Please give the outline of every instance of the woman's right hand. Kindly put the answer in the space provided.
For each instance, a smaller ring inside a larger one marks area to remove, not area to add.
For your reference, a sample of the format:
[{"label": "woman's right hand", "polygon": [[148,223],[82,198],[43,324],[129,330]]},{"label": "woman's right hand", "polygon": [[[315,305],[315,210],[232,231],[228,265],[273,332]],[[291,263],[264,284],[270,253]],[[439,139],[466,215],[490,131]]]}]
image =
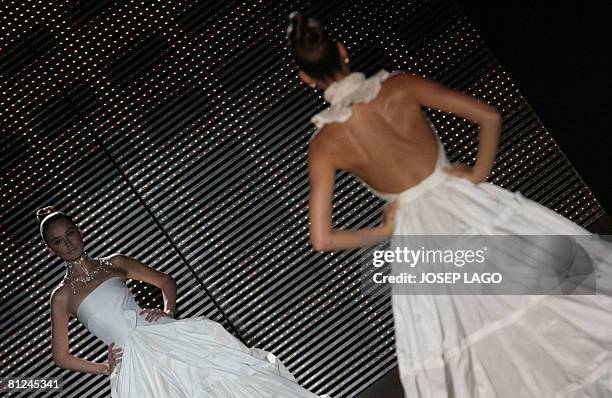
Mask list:
[{"label": "woman's right hand", "polygon": [[121,347],[113,348],[115,343],[113,341],[108,347],[108,359],[106,363],[105,362],[106,368],[104,374],[106,375],[110,375],[116,366],[121,360],[122,355],[122,351]]},{"label": "woman's right hand", "polygon": [[466,164],[459,162],[454,162],[451,166],[447,166],[442,169],[445,173],[450,175],[459,177],[464,178],[470,181],[475,184],[483,182],[487,182],[487,177],[479,173],[473,168]]}]

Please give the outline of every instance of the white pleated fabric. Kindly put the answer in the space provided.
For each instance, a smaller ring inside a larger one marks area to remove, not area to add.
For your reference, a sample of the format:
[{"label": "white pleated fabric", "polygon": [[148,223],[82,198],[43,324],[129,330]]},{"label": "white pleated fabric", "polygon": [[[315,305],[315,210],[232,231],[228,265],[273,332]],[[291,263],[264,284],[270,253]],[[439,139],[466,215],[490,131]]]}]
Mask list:
[{"label": "white pleated fabric", "polygon": [[[218,323],[204,317],[200,317],[177,320],[165,317],[153,322],[146,321],[146,315],[140,315],[140,309],[122,278],[115,276],[104,281],[88,294],[79,306],[77,316],[86,328],[106,344],[113,343],[124,350],[122,359],[110,376],[112,398],[280,398],[319,398],[298,384],[294,377],[273,353],[257,348],[248,348]],[[321,398],[332,398],[324,394]]]},{"label": "white pleated fabric", "polygon": [[[610,296],[612,245],[548,208],[525,198],[518,192],[512,192],[487,182],[475,184],[466,179],[446,174],[441,170],[450,164],[433,125],[439,148],[435,171],[417,185],[398,194],[381,193],[369,188],[374,194],[387,201],[399,199],[400,205],[396,215],[394,236],[455,235],[517,235],[566,236],[573,248],[590,259],[599,292],[604,291],[609,295],[415,295],[394,293],[392,298],[398,366],[405,397],[439,398],[443,397],[464,398],[612,397],[612,300]],[[322,117],[314,116],[319,128],[328,123],[347,120],[350,116],[351,93],[360,93],[356,100],[376,97],[384,73],[372,76],[376,83],[365,84],[361,76],[340,81],[329,86],[333,93],[347,93],[341,98],[326,96],[336,101]],[[544,240],[532,239],[522,247],[525,262],[530,262],[529,253],[536,252]],[[398,275],[406,264],[392,263],[392,272]],[[544,268],[556,264],[540,264],[531,258],[535,270],[540,265]],[[495,264],[503,268],[508,257]]]}]

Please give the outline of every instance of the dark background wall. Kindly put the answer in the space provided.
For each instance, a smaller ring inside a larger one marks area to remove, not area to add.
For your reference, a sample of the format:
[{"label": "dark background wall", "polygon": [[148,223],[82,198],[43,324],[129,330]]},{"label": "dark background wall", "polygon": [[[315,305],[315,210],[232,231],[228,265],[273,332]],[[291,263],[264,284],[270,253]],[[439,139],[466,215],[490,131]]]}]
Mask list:
[{"label": "dark background wall", "polygon": [[[58,369],[51,361],[48,299],[64,272],[62,262],[49,256],[37,233],[34,211],[49,203],[72,214],[85,232],[88,252],[95,257],[121,251],[177,278],[179,288],[178,317],[205,316],[220,322],[246,343],[276,352],[306,388],[337,397],[354,397],[396,366],[389,297],[363,296],[360,291],[360,250],[319,254],[308,244],[306,148],[314,129],[308,118],[324,106],[320,95],[299,82],[285,46],[288,13],[299,7],[321,20],[333,36],[347,44],[354,69],[370,74],[380,69],[407,69],[497,105],[504,117],[504,133],[492,182],[522,193],[587,227],[605,212],[558,146],[556,133],[523,95],[524,88],[493,54],[472,22],[449,0],[414,1],[341,1],[223,1],[123,3],[104,1],[79,1],[46,5],[7,1],[1,4],[0,67],[0,263],[1,376],[63,376],[66,396],[108,396],[107,378]],[[382,204],[346,173],[338,173],[334,217],[340,228],[356,228],[379,223]],[[474,161],[478,126],[438,110],[427,109],[452,160]],[[70,326],[72,353],[86,359],[104,361],[106,347],[73,319]],[[142,306],[160,306],[159,291],[134,280],[130,286]]]},{"label": "dark background wall", "polygon": [[612,26],[608,17],[612,14],[612,3],[605,1],[571,2],[543,1],[479,1],[457,0],[458,4],[473,22],[492,52],[514,78],[528,102],[552,133],[563,151],[608,212],[612,211],[612,106],[610,87],[612,83]]}]

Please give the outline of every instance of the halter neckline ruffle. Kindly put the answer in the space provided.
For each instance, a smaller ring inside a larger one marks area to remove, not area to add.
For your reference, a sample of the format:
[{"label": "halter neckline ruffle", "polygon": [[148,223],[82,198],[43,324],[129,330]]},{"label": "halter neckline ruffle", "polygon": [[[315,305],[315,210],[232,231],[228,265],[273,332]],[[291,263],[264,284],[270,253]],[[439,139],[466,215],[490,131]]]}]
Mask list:
[{"label": "halter neckline ruffle", "polygon": [[352,113],[351,105],[355,103],[365,103],[375,98],[381,87],[381,83],[389,76],[389,72],[383,69],[368,78],[361,72],[353,72],[349,74],[342,79],[333,83],[325,90],[324,95],[325,100],[330,103],[329,107],[313,116],[311,121],[316,127],[320,129],[326,124],[334,122],[343,122],[349,119]]}]

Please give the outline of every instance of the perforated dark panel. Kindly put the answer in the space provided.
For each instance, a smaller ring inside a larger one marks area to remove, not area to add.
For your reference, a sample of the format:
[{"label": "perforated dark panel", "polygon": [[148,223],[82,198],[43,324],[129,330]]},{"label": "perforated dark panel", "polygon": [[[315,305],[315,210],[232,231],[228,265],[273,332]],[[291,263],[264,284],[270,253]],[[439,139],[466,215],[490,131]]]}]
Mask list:
[{"label": "perforated dark panel", "polygon": [[[491,54],[475,30],[450,0],[403,2],[212,1],[206,2],[67,2],[3,1],[0,46],[0,157],[2,197],[0,208],[2,274],[0,278],[1,376],[65,376],[65,396],[108,396],[108,378],[58,369],[51,361],[48,295],[61,278],[64,264],[48,255],[37,233],[34,210],[50,203],[72,214],[85,230],[88,250],[92,256],[121,252],[128,254],[178,279],[179,318],[204,315],[223,323],[247,344],[276,352],[306,389],[339,397],[353,397],[395,366],[392,315],[388,298],[361,296],[359,289],[359,251],[318,254],[308,245],[306,147],[314,128],[309,122],[310,115],[324,107],[321,96],[299,82],[284,43],[288,12],[300,8],[320,19],[332,35],[348,45],[353,68],[370,74],[382,68],[410,70],[496,104],[504,116],[503,140],[492,181],[530,197],[585,226],[604,212],[502,67]],[[334,218],[339,227],[352,228],[378,224],[382,204],[347,174],[338,175]],[[475,124],[435,110],[427,110],[440,133],[451,160],[474,161],[477,131]],[[73,320],[70,329],[72,353],[89,360],[105,360],[106,347]],[[134,281],[130,284],[141,306],[161,305],[159,291]]]}]

